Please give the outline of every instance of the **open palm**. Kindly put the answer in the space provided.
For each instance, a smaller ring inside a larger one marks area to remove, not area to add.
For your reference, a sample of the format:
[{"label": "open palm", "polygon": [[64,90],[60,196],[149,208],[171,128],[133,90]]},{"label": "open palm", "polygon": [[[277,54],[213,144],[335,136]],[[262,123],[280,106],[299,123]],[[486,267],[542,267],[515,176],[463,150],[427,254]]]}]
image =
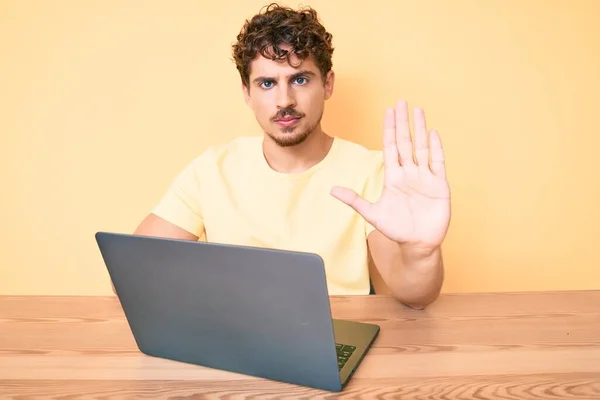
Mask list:
[{"label": "open palm", "polygon": [[332,189],[332,195],[351,207],[383,234],[390,239],[399,243],[425,247],[435,247],[441,245],[448,229],[450,218],[450,190],[446,175],[443,150],[438,133],[434,129],[428,134],[423,111],[417,108],[414,112],[414,151],[409,124],[407,103],[400,100],[394,109],[388,109],[385,116],[383,141],[384,169],[384,186],[380,199],[375,203],[370,203],[351,189],[336,187]]}]

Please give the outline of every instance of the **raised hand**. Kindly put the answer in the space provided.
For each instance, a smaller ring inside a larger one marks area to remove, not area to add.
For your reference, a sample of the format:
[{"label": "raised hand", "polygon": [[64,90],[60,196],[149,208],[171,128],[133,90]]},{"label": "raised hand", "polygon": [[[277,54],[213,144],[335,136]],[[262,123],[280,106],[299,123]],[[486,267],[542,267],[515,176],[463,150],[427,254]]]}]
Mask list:
[{"label": "raised hand", "polygon": [[351,189],[337,187],[333,188],[331,194],[354,209],[386,237],[401,244],[413,245],[417,247],[434,248],[441,245],[447,232],[450,220],[450,190],[446,175],[443,149],[437,131],[431,130],[428,136],[424,113],[421,109],[414,109],[414,153],[408,118],[408,107],[406,101],[399,101],[394,109],[386,110],[384,125],[383,150],[385,169],[384,187],[380,199],[375,203],[370,203]]}]

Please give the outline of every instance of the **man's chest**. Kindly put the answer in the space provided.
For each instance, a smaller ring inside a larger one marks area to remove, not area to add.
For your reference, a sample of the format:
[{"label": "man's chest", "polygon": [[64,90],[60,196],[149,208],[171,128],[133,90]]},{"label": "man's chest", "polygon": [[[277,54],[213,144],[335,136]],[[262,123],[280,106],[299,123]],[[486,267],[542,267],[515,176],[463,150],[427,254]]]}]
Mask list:
[{"label": "man's chest", "polygon": [[203,216],[207,240],[222,243],[322,253],[340,245],[340,241],[348,240],[348,236],[360,234],[364,231],[364,222],[356,212],[330,195],[332,185],[328,182],[313,181],[308,183],[285,181],[275,184],[271,182],[250,181],[233,187],[225,185],[215,189],[209,201],[203,201]]}]

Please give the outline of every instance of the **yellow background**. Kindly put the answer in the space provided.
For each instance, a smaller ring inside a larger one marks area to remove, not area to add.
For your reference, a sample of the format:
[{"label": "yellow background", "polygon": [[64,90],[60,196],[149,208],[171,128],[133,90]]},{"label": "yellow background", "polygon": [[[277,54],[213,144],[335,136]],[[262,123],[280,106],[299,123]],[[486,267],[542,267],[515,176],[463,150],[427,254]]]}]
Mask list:
[{"label": "yellow background", "polygon": [[[441,130],[453,198],[452,224],[444,247],[447,270],[444,292],[568,289],[600,289],[600,168],[593,158],[600,145],[600,2],[594,0],[380,1],[358,2],[323,0],[311,2],[334,37],[334,68],[338,76],[333,98],[326,104],[325,131],[379,149],[384,108],[400,97],[425,108],[430,126]],[[175,174],[207,145],[243,135],[261,134],[250,110],[245,106],[230,48],[244,20],[266,3],[253,0],[191,1],[0,1],[0,179],[1,185],[0,232],[0,294],[113,294],[93,236],[98,229],[130,233],[155,203]]]}]

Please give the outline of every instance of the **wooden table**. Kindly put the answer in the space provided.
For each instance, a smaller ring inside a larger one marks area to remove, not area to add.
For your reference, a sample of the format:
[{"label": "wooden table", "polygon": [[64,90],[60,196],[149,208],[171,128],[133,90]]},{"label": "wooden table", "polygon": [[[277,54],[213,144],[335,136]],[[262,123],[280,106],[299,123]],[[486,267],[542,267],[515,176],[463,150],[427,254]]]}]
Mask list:
[{"label": "wooden table", "polygon": [[332,297],[333,317],[379,323],[382,329],[379,337],[345,390],[337,394],[149,357],[138,352],[117,299],[113,297],[0,297],[0,398],[111,398],[249,398],[345,398],[448,399],[600,399],[600,291],[535,293],[443,295],[425,311],[407,309],[388,296]]}]

